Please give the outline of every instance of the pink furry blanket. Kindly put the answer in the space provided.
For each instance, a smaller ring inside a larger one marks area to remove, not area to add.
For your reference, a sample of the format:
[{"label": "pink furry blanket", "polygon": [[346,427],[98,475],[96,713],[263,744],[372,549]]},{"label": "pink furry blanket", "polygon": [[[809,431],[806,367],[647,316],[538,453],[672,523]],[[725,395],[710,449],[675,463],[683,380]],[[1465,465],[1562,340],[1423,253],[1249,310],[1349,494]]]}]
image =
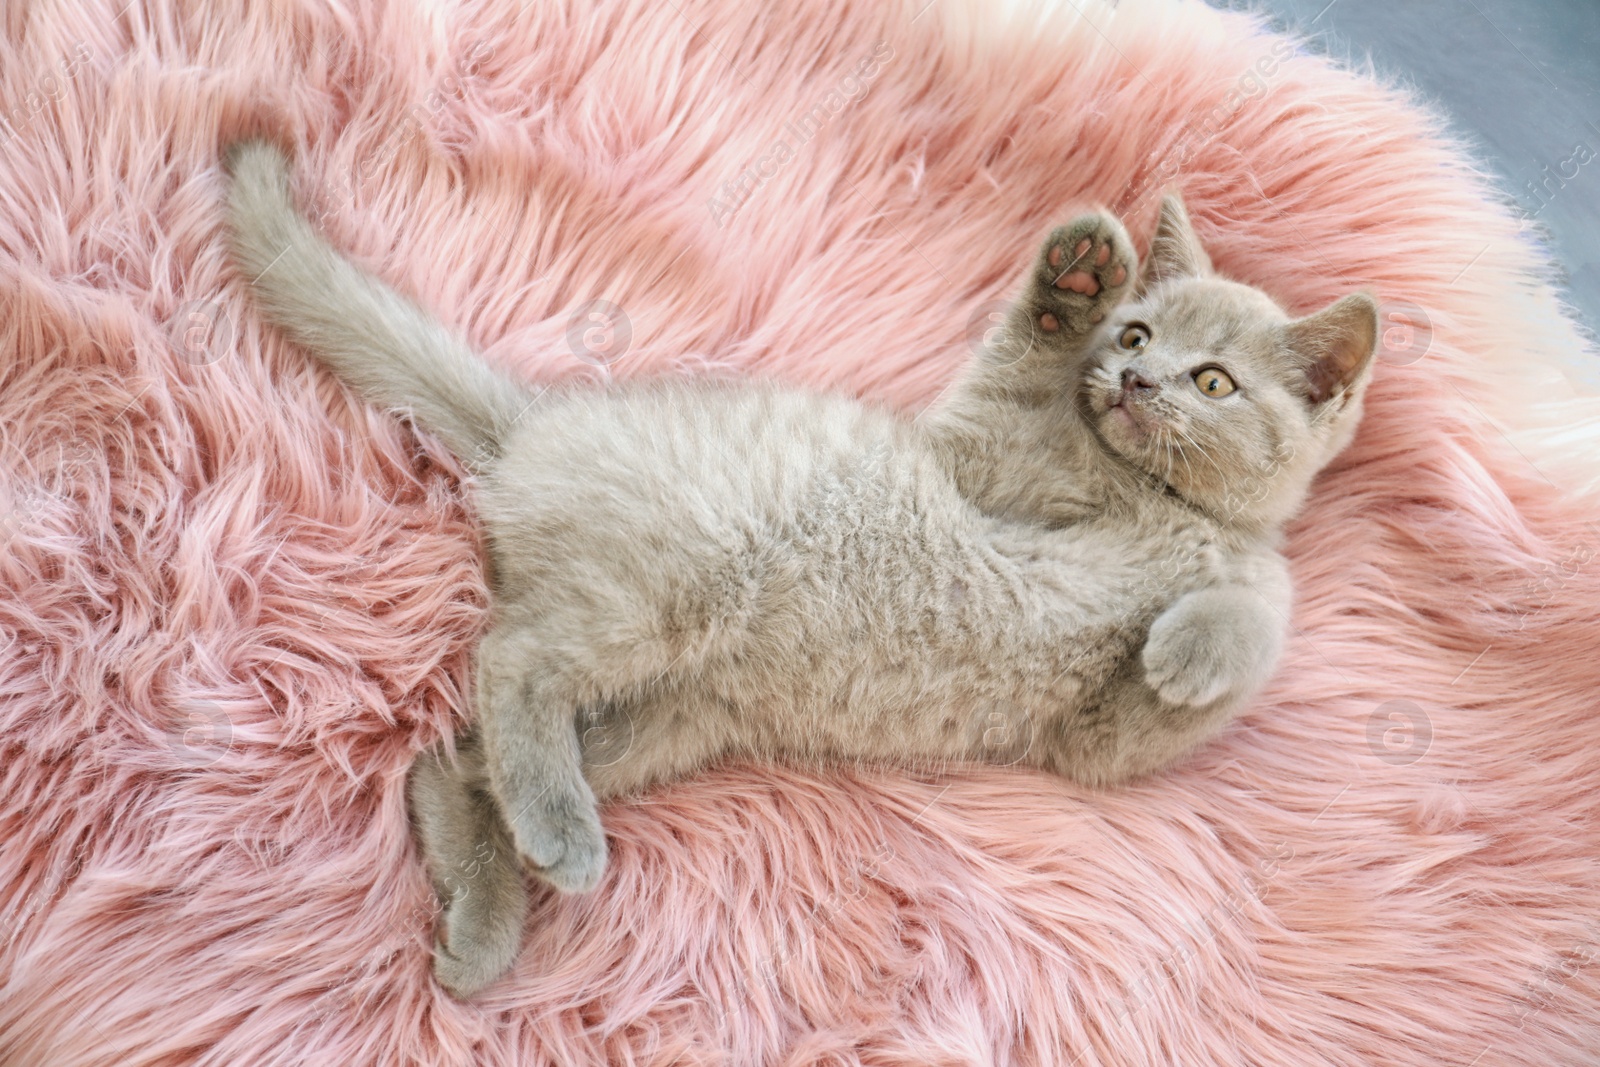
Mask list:
[{"label": "pink furry blanket", "polygon": [[[1545,260],[1464,157],[1405,99],[1197,3],[1043,4],[598,0],[450,5],[86,0],[76,5],[6,5],[0,24],[0,793],[0,1061],[7,1065],[528,1064],[1592,1064],[1600,1046],[1599,547],[1589,470],[1563,457],[1596,440],[1594,407],[1563,399],[1553,357],[1582,344],[1541,278]],[[1170,775],[1103,796],[1030,772],[727,768],[606,811],[615,856],[603,887],[583,898],[538,897],[519,969],[478,1004],[453,1002],[429,978],[431,896],[407,830],[401,781],[414,752],[461,726],[471,649],[486,610],[477,528],[453,458],[353,394],[259,322],[221,243],[219,145],[263,129],[300,144],[300,195],[337,244],[419,298],[528,380],[734,366],[917,408],[948,382],[1048,226],[1097,200],[1122,211],[1143,243],[1162,186],[1179,185],[1219,266],[1303,313],[1365,283],[1387,303],[1390,333],[1358,442],[1324,478],[1289,544],[1300,591],[1288,660],[1268,693],[1226,736]],[[594,298],[622,309],[609,323],[574,314]]]}]

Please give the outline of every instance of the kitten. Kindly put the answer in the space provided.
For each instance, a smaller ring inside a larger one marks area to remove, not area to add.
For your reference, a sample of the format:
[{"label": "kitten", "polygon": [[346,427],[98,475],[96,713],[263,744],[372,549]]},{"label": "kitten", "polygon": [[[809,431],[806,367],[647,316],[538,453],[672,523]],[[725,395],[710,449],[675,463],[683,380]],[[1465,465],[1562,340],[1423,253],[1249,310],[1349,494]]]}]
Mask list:
[{"label": "kitten", "polygon": [[1085,215],[1051,233],[1034,261],[1000,344],[978,356],[946,396],[914,421],[849,399],[765,384],[667,379],[564,387],[533,397],[410,302],[341,259],[293,209],[286,162],[274,147],[252,142],[230,152],[233,252],[265,315],[368,396],[436,432],[472,469],[489,542],[493,614],[478,651],[475,731],[456,741],[454,762],[429,754],[416,761],[408,788],[424,856],[446,910],[434,970],[450,991],[467,996],[503,974],[517,953],[526,909],[522,862],[564,892],[594,888],[607,858],[596,801],[685,775],[725,757],[912,762],[974,759],[1039,767],[1098,787],[1169,765],[1218,731],[1273,673],[1283,642],[1292,593],[1278,541],[1316,474],[1353,436],[1377,335],[1376,303],[1359,293],[1296,321],[1258,290],[1216,277],[1177,197],[1167,197],[1142,272],[1125,229],[1105,212]]}]

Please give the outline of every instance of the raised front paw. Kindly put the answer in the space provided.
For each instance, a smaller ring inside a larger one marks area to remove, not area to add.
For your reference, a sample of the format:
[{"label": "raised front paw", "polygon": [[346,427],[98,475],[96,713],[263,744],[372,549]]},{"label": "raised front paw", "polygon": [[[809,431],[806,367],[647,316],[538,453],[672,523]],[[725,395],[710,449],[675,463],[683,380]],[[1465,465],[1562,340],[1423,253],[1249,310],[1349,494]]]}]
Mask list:
[{"label": "raised front paw", "polygon": [[1283,621],[1259,595],[1248,589],[1227,588],[1195,591],[1180,598],[1154,621],[1141,654],[1147,683],[1165,703],[1201,707],[1223,700],[1235,700],[1248,696],[1266,682],[1276,664],[1282,641]]},{"label": "raised front paw", "polygon": [[1052,232],[1041,251],[1029,294],[1035,324],[1045,335],[1082,335],[1094,327],[1124,296],[1137,272],[1137,258],[1122,223],[1106,212],[1084,215]]},{"label": "raised front paw", "polygon": [[510,822],[518,852],[535,866],[537,873],[556,888],[565,892],[586,892],[598,884],[606,862],[607,850],[594,796],[588,785],[580,780],[572,784],[550,786],[512,812]]}]

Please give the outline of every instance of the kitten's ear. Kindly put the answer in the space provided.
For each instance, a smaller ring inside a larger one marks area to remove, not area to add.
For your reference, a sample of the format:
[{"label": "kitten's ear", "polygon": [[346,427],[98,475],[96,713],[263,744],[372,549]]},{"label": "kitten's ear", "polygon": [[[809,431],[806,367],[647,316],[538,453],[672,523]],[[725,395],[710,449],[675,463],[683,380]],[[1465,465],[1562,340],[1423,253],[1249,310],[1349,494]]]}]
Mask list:
[{"label": "kitten's ear", "polygon": [[1304,390],[1307,400],[1314,405],[1321,405],[1354,383],[1370,362],[1375,350],[1378,333],[1379,308],[1373,297],[1364,291],[1343,298],[1320,312],[1294,321],[1286,329],[1288,343],[1301,358],[1305,381]]},{"label": "kitten's ear", "polygon": [[1213,272],[1210,261],[1195,235],[1181,197],[1175,193],[1168,193],[1162,199],[1157,227],[1147,256],[1143,264],[1138,286],[1139,292],[1145,292],[1158,283],[1177,277],[1203,277]]}]

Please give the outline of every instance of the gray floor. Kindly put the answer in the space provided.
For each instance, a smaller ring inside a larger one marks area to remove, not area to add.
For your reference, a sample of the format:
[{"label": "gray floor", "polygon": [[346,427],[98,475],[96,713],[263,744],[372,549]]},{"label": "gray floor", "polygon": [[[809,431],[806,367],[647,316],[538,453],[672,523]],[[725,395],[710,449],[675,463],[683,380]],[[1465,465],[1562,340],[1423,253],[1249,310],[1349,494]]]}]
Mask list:
[{"label": "gray floor", "polygon": [[[1479,145],[1481,159],[1499,171],[1526,218],[1548,238],[1582,322],[1591,334],[1600,333],[1600,0],[1324,0],[1208,0],[1216,6],[1259,11],[1270,15],[1274,25],[1313,37],[1316,47],[1335,57],[1360,63],[1369,56],[1378,71],[1413,87],[1452,115],[1457,130]],[[1590,389],[1600,390],[1600,358],[1575,354],[1572,376]]]}]

